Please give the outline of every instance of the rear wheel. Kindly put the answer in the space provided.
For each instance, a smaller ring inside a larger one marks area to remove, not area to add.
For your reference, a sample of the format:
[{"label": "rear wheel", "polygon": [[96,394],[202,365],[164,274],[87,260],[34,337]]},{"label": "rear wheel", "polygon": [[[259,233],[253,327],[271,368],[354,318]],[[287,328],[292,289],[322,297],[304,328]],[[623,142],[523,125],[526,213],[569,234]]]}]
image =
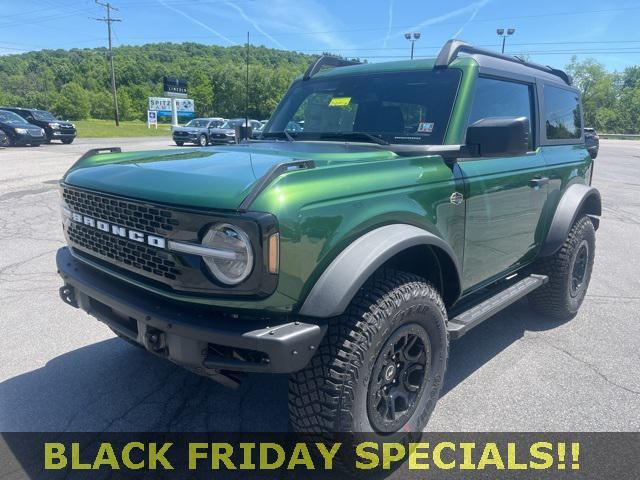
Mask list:
[{"label": "rear wheel", "polygon": [[421,431],[425,426],[438,399],[445,373],[448,354],[448,337],[446,329],[446,311],[438,291],[421,277],[393,270],[385,270],[378,273],[364,285],[343,315],[333,320],[317,352],[305,369],[291,375],[289,385],[289,412],[294,430],[305,432],[375,432],[383,437],[401,431]]},{"label": "rear wheel", "polygon": [[198,144],[200,147],[204,147],[207,146],[208,142],[207,136],[203,134],[199,136],[198,140]]},{"label": "rear wheel", "polygon": [[549,278],[548,283],[530,294],[529,301],[532,307],[541,313],[558,319],[565,320],[573,318],[577,313],[585,297],[590,280],[595,256],[595,230],[592,222],[589,217],[583,216],[575,222],[562,246],[554,255],[540,260],[537,266],[536,273],[546,274]]}]

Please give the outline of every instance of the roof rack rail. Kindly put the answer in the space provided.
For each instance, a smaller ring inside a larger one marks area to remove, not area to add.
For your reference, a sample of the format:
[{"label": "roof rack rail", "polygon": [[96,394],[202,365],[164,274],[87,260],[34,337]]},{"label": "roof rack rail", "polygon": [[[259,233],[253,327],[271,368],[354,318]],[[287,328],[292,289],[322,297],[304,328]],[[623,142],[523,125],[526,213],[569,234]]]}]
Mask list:
[{"label": "roof rack rail", "polygon": [[303,80],[308,80],[317,73],[325,66],[340,67],[360,64],[362,62],[347,60],[339,57],[328,55],[323,55],[318,58],[315,62],[310,65],[304,74]]},{"label": "roof rack rail", "polygon": [[531,62],[528,62],[520,58],[506,55],[488,50],[477,48],[463,41],[452,39],[445,43],[435,61],[434,68],[447,68],[449,64],[455,60],[460,53],[476,54],[488,56],[520,64],[542,71],[549,73],[558,77],[568,85],[572,83],[569,75],[561,70]]}]

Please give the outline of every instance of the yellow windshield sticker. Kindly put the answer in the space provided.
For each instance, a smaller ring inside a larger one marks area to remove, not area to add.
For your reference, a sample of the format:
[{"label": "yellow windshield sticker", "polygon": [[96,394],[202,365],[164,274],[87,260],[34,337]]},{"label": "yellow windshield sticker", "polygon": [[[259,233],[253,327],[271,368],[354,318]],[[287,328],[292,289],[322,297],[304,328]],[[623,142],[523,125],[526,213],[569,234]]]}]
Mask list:
[{"label": "yellow windshield sticker", "polygon": [[349,105],[351,100],[351,97],[335,97],[330,100],[329,105],[329,106],[336,107],[344,107]]}]

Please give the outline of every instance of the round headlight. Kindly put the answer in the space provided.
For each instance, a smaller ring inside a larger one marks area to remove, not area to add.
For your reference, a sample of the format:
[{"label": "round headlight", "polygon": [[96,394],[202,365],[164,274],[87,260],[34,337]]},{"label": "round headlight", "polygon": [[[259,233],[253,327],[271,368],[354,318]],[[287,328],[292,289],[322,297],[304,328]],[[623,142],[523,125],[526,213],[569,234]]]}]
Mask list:
[{"label": "round headlight", "polygon": [[224,258],[230,255],[210,256],[204,256],[203,260],[213,275],[222,282],[228,285],[234,285],[240,283],[249,276],[253,267],[253,254],[249,238],[243,230],[235,226],[228,224],[217,224],[210,229],[204,237],[202,241],[203,246],[214,249],[235,254],[235,258]]}]

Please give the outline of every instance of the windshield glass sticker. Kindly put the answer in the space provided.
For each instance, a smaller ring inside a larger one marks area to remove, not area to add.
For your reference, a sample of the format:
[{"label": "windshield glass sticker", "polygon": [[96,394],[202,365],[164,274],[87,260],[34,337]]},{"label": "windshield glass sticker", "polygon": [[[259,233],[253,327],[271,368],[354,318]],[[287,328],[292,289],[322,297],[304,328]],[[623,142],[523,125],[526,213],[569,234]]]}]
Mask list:
[{"label": "windshield glass sticker", "polygon": [[420,122],[418,126],[418,128],[417,132],[420,133],[432,133],[434,128],[434,122]]},{"label": "windshield glass sticker", "polygon": [[349,105],[351,100],[351,97],[335,97],[330,100],[329,105],[329,106],[336,107],[344,107]]}]

